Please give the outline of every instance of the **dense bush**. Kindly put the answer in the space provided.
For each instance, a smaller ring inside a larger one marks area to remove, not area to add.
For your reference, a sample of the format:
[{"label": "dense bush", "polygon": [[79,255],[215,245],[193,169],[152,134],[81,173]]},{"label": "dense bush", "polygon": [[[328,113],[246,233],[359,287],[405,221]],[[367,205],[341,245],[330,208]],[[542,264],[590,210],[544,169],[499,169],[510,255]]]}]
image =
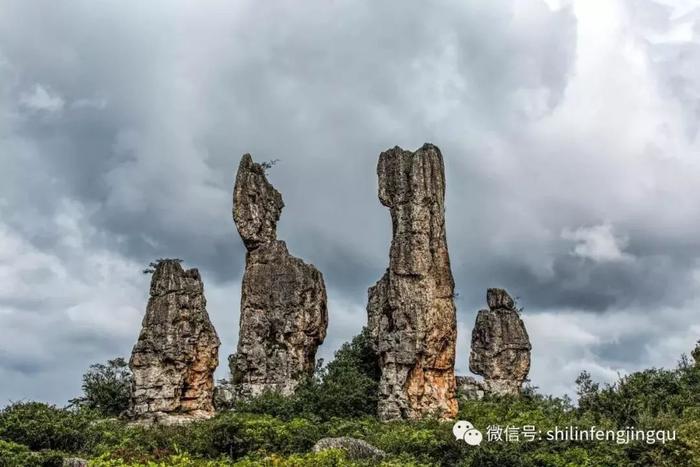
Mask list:
[{"label": "dense bush", "polygon": [[33,452],[25,446],[7,441],[0,440],[0,467],[32,467],[36,466],[45,467],[62,467],[64,455],[59,452],[49,450],[38,452]]},{"label": "dense bush", "polygon": [[318,371],[314,378],[302,385],[296,393],[296,406],[298,414],[304,414],[326,420],[336,417],[354,418],[375,414],[378,400],[377,396],[379,376],[379,369],[376,356],[371,346],[368,332],[366,328],[349,343],[345,343],[335,354],[335,359],[326,366]]},{"label": "dense bush", "polygon": [[[335,450],[330,450],[318,453],[293,454],[286,456],[276,454],[261,456],[252,455],[234,462],[223,460],[211,460],[197,459],[185,454],[172,455],[161,461],[149,463],[149,467],[164,466],[187,467],[256,467],[263,466],[286,467],[367,467],[371,466],[386,467],[419,467],[423,465],[418,463],[413,459],[404,456],[378,463],[372,462],[353,462],[347,459],[343,452]],[[91,462],[91,467],[131,467],[145,465],[141,463],[133,463],[112,459],[107,456],[103,456]]]},{"label": "dense bush", "polygon": [[91,365],[88,371],[83,377],[82,387],[84,396],[71,400],[71,404],[98,411],[105,416],[118,416],[129,408],[130,389],[132,378],[131,372],[126,361],[121,357],[109,361],[105,364],[97,364]]},{"label": "dense bush", "polygon": [[0,413],[0,440],[9,441],[23,445],[35,451],[50,449],[72,452],[82,451],[88,444],[90,423],[93,418],[89,414],[69,411],[42,403],[32,402],[25,403],[15,403],[4,408]]},{"label": "dense bush", "polygon": [[34,465],[41,465],[43,460],[41,453],[35,453],[25,446],[7,441],[0,440],[0,467],[22,467]]},{"label": "dense bush", "polygon": [[367,329],[364,330],[349,343],[345,343],[336,353],[334,360],[324,367],[319,367],[313,376],[300,384],[294,396],[286,397],[274,392],[267,392],[248,401],[238,403],[234,407],[234,411],[271,415],[285,419],[296,417],[304,417],[323,420],[334,418],[354,418],[374,415],[376,411],[379,370],[376,357],[371,347]]},{"label": "dense bush", "polygon": [[649,420],[665,416],[676,418],[682,416],[685,411],[700,407],[700,367],[692,366],[684,358],[677,369],[671,370],[652,369],[641,371],[619,379],[616,383],[602,388],[591,381],[590,375],[584,371],[577,380],[580,410],[590,414],[597,420],[611,419],[618,426],[639,426]]},{"label": "dense bush", "polygon": [[309,451],[315,442],[322,437],[319,426],[307,419],[294,419],[287,421],[265,415],[260,416],[248,414],[226,413],[205,422],[195,424],[187,433],[187,438],[182,440],[182,446],[187,446],[189,452],[212,458],[224,455],[234,459],[242,457],[252,452],[287,454]]},{"label": "dense bush", "polygon": [[[529,388],[521,397],[488,397],[479,401],[461,401],[458,417],[469,421],[484,432],[489,425],[514,426],[534,425],[541,431],[570,426],[617,429],[629,426],[677,431],[677,440],[663,444],[557,441],[542,439],[518,442],[483,442],[478,448],[456,441],[452,433],[452,423],[434,420],[381,422],[375,417],[378,371],[366,331],[337,351],[335,359],[301,386],[293,398],[267,393],[237,406],[235,411],[223,412],[211,419],[182,426],[130,426],[126,421],[104,417],[106,405],[86,403],[79,409],[62,409],[39,403],[15,403],[0,411],[0,467],[60,465],[62,452],[92,460],[91,465],[99,467],[139,466],[303,466],[359,466],[375,464],[349,461],[341,452],[310,453],[312,446],[323,437],[348,436],[364,440],[385,451],[388,456],[380,465],[387,467],[435,465],[452,466],[700,466],[700,368],[683,359],[677,369],[665,370],[652,369],[625,376],[614,384],[599,385],[585,372],[577,379],[579,398],[577,406],[567,399],[544,396]],[[97,378],[93,381],[114,381],[109,378]]]}]

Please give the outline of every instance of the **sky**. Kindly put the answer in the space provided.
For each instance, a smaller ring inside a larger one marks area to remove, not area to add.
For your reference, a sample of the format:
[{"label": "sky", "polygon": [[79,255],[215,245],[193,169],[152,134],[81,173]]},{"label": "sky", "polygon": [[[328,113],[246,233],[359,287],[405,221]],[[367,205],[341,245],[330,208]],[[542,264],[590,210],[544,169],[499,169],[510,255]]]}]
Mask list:
[{"label": "sky", "polygon": [[0,0],[0,405],[19,400],[40,400],[62,405],[80,393],[81,376],[90,364],[131,353],[145,311],[150,277],[141,272],[155,258],[176,256],[202,273],[210,316],[222,341],[217,377],[227,376],[227,357],[236,347],[244,249],[231,218],[233,180],[242,153],[250,152],[257,161],[280,159],[268,176],[286,202],[277,231],[294,255],[314,264],[324,275],[329,298],[329,330],[318,356],[327,360],[366,323],[367,290],[387,268],[391,228],[389,213],[377,200],[376,164],[379,153],[396,145],[413,150],[430,141],[441,149],[445,160],[447,237],[458,299],[457,374],[468,374],[469,342],[477,311],[485,306],[486,287],[504,287],[518,298],[532,343],[531,383],[546,394],[575,396],[575,377],[584,369],[602,383],[647,367],[673,367],[700,337],[700,9],[694,1],[646,0],[445,0],[426,2],[417,0],[201,1],[76,0],[57,7],[51,0]]}]

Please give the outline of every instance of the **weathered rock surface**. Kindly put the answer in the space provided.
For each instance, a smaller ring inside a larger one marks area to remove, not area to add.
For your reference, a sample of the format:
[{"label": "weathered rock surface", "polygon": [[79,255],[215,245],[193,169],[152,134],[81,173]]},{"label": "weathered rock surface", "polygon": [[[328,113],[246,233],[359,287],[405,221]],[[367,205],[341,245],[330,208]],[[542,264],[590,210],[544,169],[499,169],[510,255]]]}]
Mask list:
[{"label": "weathered rock surface", "polygon": [[216,382],[214,390],[214,398],[213,396],[214,407],[217,412],[229,410],[233,409],[236,401],[235,393],[235,389],[231,381],[227,379],[225,380],[220,380]]},{"label": "weathered rock surface", "polygon": [[213,402],[214,372],[218,364],[219,339],[207,313],[202,281],[197,269],[183,270],[179,260],[163,260],[158,263],[153,273],[150,290],[150,297],[139,338],[133,349],[129,365],[133,373],[130,414],[136,419],[170,423],[179,423],[194,419],[206,418],[214,414]]},{"label": "weathered rock surface", "polygon": [[390,209],[393,233],[387,272],[368,292],[368,327],[378,354],[381,372],[378,414],[384,420],[403,418],[413,419],[433,415],[443,418],[453,418],[457,411],[454,370],[456,335],[456,314],[454,302],[454,283],[451,271],[446,238],[444,212],[445,180],[443,159],[439,149],[431,144],[426,144],[415,152],[405,151],[397,146],[380,154],[377,170],[379,181],[379,198],[382,204]]},{"label": "weathered rock surface", "polygon": [[387,453],[362,440],[349,437],[339,437],[337,438],[324,438],[318,441],[312,448],[313,452],[318,452],[331,449],[337,449],[345,451],[349,460],[361,460],[368,459],[379,460],[385,457]]},{"label": "weathered rock surface", "polygon": [[254,162],[247,153],[241,159],[235,183],[233,201],[233,218],[239,233],[247,249],[246,266],[242,284],[239,340],[237,350],[229,359],[236,397],[245,397],[259,394],[265,390],[275,390],[287,394],[291,394],[302,379],[314,371],[317,348],[325,338],[327,326],[327,298],[322,274],[313,266],[289,254],[285,242],[276,239],[276,225],[284,205],[280,194],[267,180],[263,166]]},{"label": "weathered rock surface", "polygon": [[697,345],[691,353],[691,355],[695,361],[696,366],[700,366],[700,341],[698,341]]},{"label": "weathered rock surface", "polygon": [[235,182],[233,198],[233,216],[235,224],[242,239],[248,250],[253,250],[259,246],[276,240],[276,226],[284,206],[281,194],[267,180],[264,167],[259,164],[254,163],[250,154],[244,154],[241,159]]},{"label": "weathered rock surface", "polygon": [[531,346],[525,326],[519,315],[514,301],[504,289],[491,288],[487,292],[487,302],[490,309],[479,311],[472,334],[470,361],[469,367],[472,372],[484,377],[484,381],[480,382],[486,392],[498,394],[519,394],[523,383],[526,379],[530,368],[530,356]]},{"label": "weathered rock surface", "polygon": [[488,391],[483,381],[469,376],[456,376],[456,385],[458,398],[459,397],[469,400],[481,400]]}]

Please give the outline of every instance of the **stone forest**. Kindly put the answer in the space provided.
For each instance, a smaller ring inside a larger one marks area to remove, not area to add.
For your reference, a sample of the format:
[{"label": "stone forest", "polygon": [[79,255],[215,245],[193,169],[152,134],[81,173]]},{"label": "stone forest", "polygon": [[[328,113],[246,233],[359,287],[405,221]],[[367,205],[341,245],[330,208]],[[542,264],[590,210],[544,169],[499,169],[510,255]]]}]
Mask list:
[{"label": "stone forest", "polygon": [[[362,332],[339,348],[329,363],[316,357],[335,315],[328,299],[322,270],[289,253],[295,247],[278,238],[277,228],[284,206],[283,196],[267,179],[268,162],[255,162],[250,153],[242,156],[233,182],[232,219],[246,251],[241,287],[238,347],[225,349],[209,317],[204,283],[198,270],[185,268],[181,259],[160,259],[150,264],[150,297],[130,359],[120,357],[91,366],[83,376],[82,395],[63,408],[32,401],[12,402],[0,411],[0,467],[31,466],[113,467],[136,466],[320,466],[674,466],[700,466],[700,343],[672,369],[651,368],[621,375],[613,382],[599,382],[586,370],[575,380],[577,399],[543,394],[528,381],[533,347],[519,306],[509,292],[496,286],[483,291],[484,309],[465,311],[474,318],[470,339],[469,374],[455,374],[457,343],[468,336],[458,335],[455,285],[450,263],[445,214],[446,177],[442,152],[435,145],[425,144],[414,152],[395,147],[380,153],[377,165],[378,199],[390,215],[392,232],[386,270],[381,277],[367,277],[366,318]],[[215,382],[220,351],[229,357],[229,377]],[[602,440],[590,440],[593,433],[603,434]]]},{"label": "stone forest", "polygon": [[[514,301],[504,289],[490,288],[485,295],[489,310],[479,311],[472,335],[470,369],[484,380],[454,374],[457,333],[454,287],[445,228],[445,179],[443,157],[437,146],[426,144],[414,152],[395,147],[380,154],[377,169],[380,203],[389,209],[392,222],[392,239],[386,273],[368,291],[367,328],[380,370],[377,416],[382,420],[419,419],[432,416],[453,420],[458,410],[456,396],[458,384],[469,397],[480,398],[489,393],[519,395],[529,372],[531,344]],[[282,195],[268,182],[264,167],[246,153],[240,161],[233,191],[233,220],[247,251],[241,294],[239,339],[236,352],[229,356],[231,379],[229,399],[243,399],[273,390],[288,396],[315,370],[317,349],[324,341],[329,318],[323,274],[312,265],[289,254],[285,242],[277,238],[277,223],[284,207]],[[154,267],[149,301],[141,332],[129,363],[133,374],[130,414],[134,419],[168,424],[214,416],[214,371],[218,363],[219,340],[207,313],[202,281],[196,269],[184,270],[178,260],[161,260]]]}]

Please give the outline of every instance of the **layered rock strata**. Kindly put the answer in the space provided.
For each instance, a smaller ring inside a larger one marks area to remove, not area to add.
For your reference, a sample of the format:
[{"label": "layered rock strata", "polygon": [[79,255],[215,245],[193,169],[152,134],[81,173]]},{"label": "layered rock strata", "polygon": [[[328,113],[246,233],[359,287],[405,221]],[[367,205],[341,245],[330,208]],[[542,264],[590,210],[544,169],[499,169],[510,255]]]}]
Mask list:
[{"label": "layered rock strata", "polygon": [[233,219],[247,251],[245,271],[241,288],[240,328],[237,352],[229,357],[233,384],[236,397],[247,397],[259,394],[268,389],[286,394],[293,393],[299,382],[314,371],[317,348],[325,338],[328,320],[326,291],[322,275],[315,267],[289,254],[285,242],[276,239],[276,225],[284,205],[281,194],[267,181],[264,165],[255,163],[249,154],[245,154],[240,161],[235,183],[233,199]]},{"label": "layered rock strata", "polygon": [[220,342],[207,313],[202,281],[197,269],[183,270],[179,260],[163,260],[158,262],[152,276],[149,301],[138,340],[133,349],[129,365],[133,374],[130,409],[130,416],[138,420],[171,423],[207,418],[214,414],[213,399],[214,382],[213,375],[218,363],[218,350]]},{"label": "layered rock strata", "polygon": [[453,418],[457,411],[454,370],[456,335],[456,314],[454,302],[454,283],[451,271],[445,231],[445,180],[443,159],[440,150],[434,145],[426,144],[413,153],[396,147],[380,154],[377,170],[380,202],[390,210],[392,223],[392,239],[389,257],[389,267],[384,275],[368,292],[368,326],[379,360],[381,371],[379,394],[378,415],[385,420],[404,418],[415,419],[433,415],[442,418]]},{"label": "layered rock strata", "polygon": [[469,368],[473,373],[483,376],[484,380],[479,384],[486,392],[496,394],[519,394],[530,369],[530,356],[531,346],[526,329],[517,309],[514,301],[506,291],[502,289],[493,288],[487,290],[487,301],[489,309],[479,311],[472,334],[471,350]]}]

